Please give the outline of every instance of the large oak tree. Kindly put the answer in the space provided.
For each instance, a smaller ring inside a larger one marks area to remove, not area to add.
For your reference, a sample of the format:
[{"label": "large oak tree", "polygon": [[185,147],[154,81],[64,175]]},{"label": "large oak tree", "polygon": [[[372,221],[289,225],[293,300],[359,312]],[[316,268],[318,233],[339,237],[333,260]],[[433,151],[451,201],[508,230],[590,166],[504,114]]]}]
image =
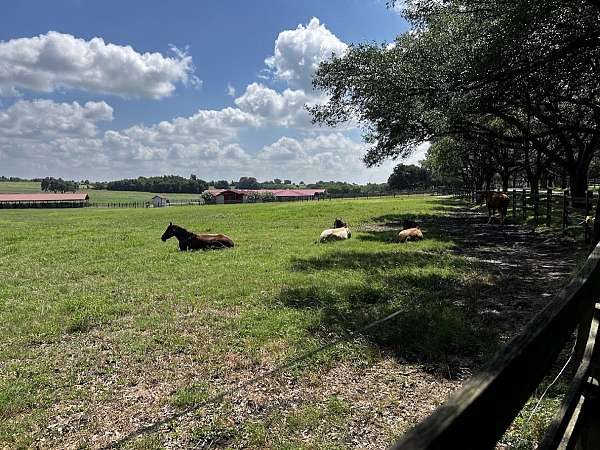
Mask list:
[{"label": "large oak tree", "polygon": [[596,0],[407,0],[405,14],[412,24],[412,30],[397,37],[394,47],[372,44],[352,45],[346,54],[321,64],[314,80],[314,86],[329,96],[327,104],[311,108],[315,122],[334,124],[350,119],[358,120],[365,129],[364,138],[371,146],[365,158],[367,165],[377,165],[387,158],[407,155],[421,142],[451,136],[488,145],[491,153],[502,146],[559,166],[569,173],[572,193],[582,195],[586,188],[589,165],[600,144],[600,3]]}]

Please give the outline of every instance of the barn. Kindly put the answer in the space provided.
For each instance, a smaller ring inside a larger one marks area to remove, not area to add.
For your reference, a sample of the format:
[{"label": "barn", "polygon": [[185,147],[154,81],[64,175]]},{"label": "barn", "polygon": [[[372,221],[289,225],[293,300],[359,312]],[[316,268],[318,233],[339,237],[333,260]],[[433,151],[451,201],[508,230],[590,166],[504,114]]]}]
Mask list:
[{"label": "barn", "polygon": [[244,203],[245,194],[243,190],[229,189],[216,189],[214,190],[208,190],[208,192],[212,194],[217,204]]},{"label": "barn", "polygon": [[325,195],[326,191],[325,189],[260,189],[256,190],[246,189],[211,189],[207,191],[214,196],[216,204],[244,203],[248,201],[247,196],[251,193],[272,193],[277,201],[289,201],[310,200],[314,200]]},{"label": "barn", "polygon": [[89,205],[89,196],[85,193],[28,193],[26,194],[0,194],[0,209],[17,208],[55,208],[84,207]]}]

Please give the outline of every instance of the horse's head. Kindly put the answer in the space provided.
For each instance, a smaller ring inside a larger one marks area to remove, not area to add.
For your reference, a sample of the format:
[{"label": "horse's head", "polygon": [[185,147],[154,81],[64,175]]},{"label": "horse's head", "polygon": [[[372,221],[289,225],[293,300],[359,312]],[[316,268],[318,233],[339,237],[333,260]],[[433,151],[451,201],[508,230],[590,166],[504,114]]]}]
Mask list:
[{"label": "horse's head", "polygon": [[172,222],[171,221],[169,225],[161,237],[161,240],[164,242],[175,235],[175,228],[176,226],[172,224]]},{"label": "horse's head", "polygon": [[334,224],[333,228],[342,228],[347,226],[348,225],[339,218],[336,218],[334,222]]},{"label": "horse's head", "polygon": [[477,203],[480,204],[484,203],[488,204],[494,194],[494,192],[488,191],[479,191],[477,195]]}]

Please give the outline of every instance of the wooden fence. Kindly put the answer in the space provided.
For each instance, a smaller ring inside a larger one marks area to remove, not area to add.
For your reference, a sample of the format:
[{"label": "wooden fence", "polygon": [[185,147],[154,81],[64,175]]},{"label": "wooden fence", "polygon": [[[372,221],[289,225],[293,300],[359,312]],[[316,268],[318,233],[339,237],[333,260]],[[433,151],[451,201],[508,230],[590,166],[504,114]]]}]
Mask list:
[{"label": "wooden fence", "polygon": [[521,334],[509,342],[480,374],[475,376],[458,394],[417,426],[392,447],[399,450],[436,449],[493,449],[552,366],[561,351],[572,337],[573,332],[577,329],[577,341],[574,353],[574,360],[577,370],[571,382],[570,387],[543,440],[538,449],[574,449],[585,450],[600,449],[600,351],[597,344],[597,335],[600,316],[600,305],[598,296],[600,285],[600,245],[597,245],[578,274],[558,295],[552,302],[533,319]]},{"label": "wooden fence", "polygon": [[[600,235],[600,204],[596,203],[595,215],[596,221],[593,231],[595,246],[581,270],[553,301],[532,320],[520,335],[511,340],[478,375],[474,377],[459,393],[395,444],[393,448],[405,450],[460,448],[493,449],[549,371],[576,330],[577,338],[573,353],[573,359],[576,369],[568,390],[538,449],[569,449],[590,450],[600,448],[600,351],[597,340],[600,315],[599,291],[600,287],[600,246],[597,242]],[[571,203],[591,214],[592,195],[574,199],[562,192],[563,205]],[[465,198],[475,197],[477,192],[462,193]],[[545,193],[549,202],[553,202],[554,197],[550,191]],[[524,197],[527,201],[527,192],[521,192]]]},{"label": "wooden fence", "polygon": [[[587,191],[584,197],[575,197],[570,195],[569,191],[547,189],[539,191],[537,195],[532,193],[530,189],[520,188],[507,190],[510,200],[507,216],[515,221],[531,221],[534,225],[560,226],[564,234],[573,230],[582,231],[586,242],[590,241],[590,228],[585,226],[585,217],[592,216],[598,202],[599,192]],[[473,203],[484,202],[480,200],[482,191],[464,190],[453,194]]]},{"label": "wooden fence", "polygon": [[327,194],[321,199],[325,200],[346,199],[365,199],[387,197],[397,197],[411,195],[424,195],[428,194],[433,195],[444,195],[467,196],[471,191],[466,189],[462,189],[445,187],[432,187],[425,189],[416,189],[394,190],[375,192],[366,192],[338,194]]},{"label": "wooden fence", "polygon": [[99,208],[144,208],[149,207],[150,203],[148,202],[92,202],[94,203],[89,203],[88,207]]},{"label": "wooden fence", "polygon": [[[139,201],[137,202],[94,202],[87,205],[88,207],[99,208],[148,208],[153,207],[152,203],[147,201]],[[193,200],[186,201],[170,201],[167,206],[179,206],[198,205],[203,204],[199,201]]]}]

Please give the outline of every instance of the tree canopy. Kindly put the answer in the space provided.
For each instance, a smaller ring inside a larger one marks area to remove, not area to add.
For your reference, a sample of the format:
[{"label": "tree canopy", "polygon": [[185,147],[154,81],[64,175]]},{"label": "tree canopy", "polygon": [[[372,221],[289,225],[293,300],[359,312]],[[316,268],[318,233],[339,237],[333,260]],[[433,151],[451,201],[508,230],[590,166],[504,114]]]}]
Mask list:
[{"label": "tree canopy", "polygon": [[352,119],[363,125],[365,141],[372,144],[364,159],[368,166],[379,164],[386,159],[409,155],[419,143],[451,137],[481,145],[494,155],[500,147],[509,150],[511,160],[519,159],[533,184],[539,181],[538,161],[559,167],[569,173],[573,192],[580,193],[586,188],[589,165],[600,143],[600,99],[599,95],[600,39],[600,3],[594,0],[407,0],[404,15],[411,21],[412,29],[398,37],[392,46],[365,44],[351,46],[347,53],[322,63],[316,73],[313,86],[329,96],[328,103],[310,108],[315,121],[331,125]]},{"label": "tree canopy", "polygon": [[414,165],[409,165],[399,164],[394,169],[388,180],[388,185],[390,189],[413,189],[427,187],[429,186],[431,179],[429,171],[425,168]]},{"label": "tree canopy", "polygon": [[196,177],[188,179],[180,176],[172,175],[149,177],[139,177],[136,179],[126,179],[111,181],[104,183],[95,183],[96,188],[120,191],[135,191],[165,193],[200,193],[208,188],[208,183]]},{"label": "tree canopy", "polygon": [[79,184],[74,181],[64,180],[61,178],[47,177],[41,180],[41,190],[43,191],[62,192],[60,193],[69,192],[75,192],[79,188]]}]

